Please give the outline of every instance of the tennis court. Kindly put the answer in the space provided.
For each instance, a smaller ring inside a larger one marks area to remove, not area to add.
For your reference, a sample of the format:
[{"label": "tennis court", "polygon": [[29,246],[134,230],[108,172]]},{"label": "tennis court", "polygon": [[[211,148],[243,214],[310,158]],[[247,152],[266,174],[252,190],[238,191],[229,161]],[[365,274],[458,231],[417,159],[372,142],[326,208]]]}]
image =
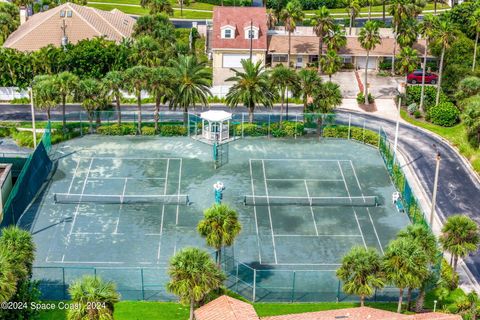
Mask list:
[{"label": "tennis court", "polygon": [[234,259],[249,267],[259,269],[257,286],[266,290],[290,277],[292,271],[303,271],[309,276],[296,282],[306,290],[317,290],[324,281],[335,281],[334,272],[346,252],[354,245],[373,247],[381,252],[400,229],[408,224],[408,217],[403,213],[398,213],[390,199],[395,190],[377,149],[355,142],[342,140],[284,139],[246,138],[228,144],[228,162],[215,170],[212,159],[212,146],[184,137],[171,138],[86,136],[59,145],[54,154],[58,158],[54,175],[44,191],[19,222],[31,229],[37,245],[37,255],[34,277],[54,284],[58,282],[67,283],[77,276],[94,270],[104,278],[115,280],[125,299],[145,297],[128,293],[144,290],[145,285],[155,292],[146,299],[168,299],[164,288],[167,278],[165,269],[171,256],[183,247],[196,246],[211,251],[197,233],[196,226],[206,208],[214,202],[213,184],[221,180],[226,187],[223,200],[238,211],[243,229],[233,248]]}]

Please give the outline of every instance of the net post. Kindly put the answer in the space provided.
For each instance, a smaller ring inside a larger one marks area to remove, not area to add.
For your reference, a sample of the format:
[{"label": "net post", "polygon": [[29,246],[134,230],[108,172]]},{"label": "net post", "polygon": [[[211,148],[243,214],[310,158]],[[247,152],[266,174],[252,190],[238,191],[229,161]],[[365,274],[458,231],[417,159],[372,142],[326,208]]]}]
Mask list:
[{"label": "net post", "polygon": [[298,114],[296,114],[295,117],[295,131],[294,136],[296,140],[297,137],[297,128],[298,118]]},{"label": "net post", "polygon": [[255,303],[256,299],[256,271],[258,270],[254,269],[253,270],[253,289],[252,302]]},{"label": "net post", "polygon": [[61,267],[62,269],[62,296],[64,301],[66,298],[66,291],[67,287],[66,289],[65,276],[65,267]]},{"label": "net post", "polygon": [[292,304],[294,302],[295,292],[295,284],[296,276],[296,272],[294,269],[293,274],[292,285],[291,300]]},{"label": "net post", "polygon": [[142,268],[140,269],[141,273],[141,286],[142,296],[142,300],[145,300],[145,296],[144,281],[144,269]]},{"label": "net post", "polygon": [[347,139],[350,140],[351,134],[351,114],[349,114],[348,130],[348,135]]}]

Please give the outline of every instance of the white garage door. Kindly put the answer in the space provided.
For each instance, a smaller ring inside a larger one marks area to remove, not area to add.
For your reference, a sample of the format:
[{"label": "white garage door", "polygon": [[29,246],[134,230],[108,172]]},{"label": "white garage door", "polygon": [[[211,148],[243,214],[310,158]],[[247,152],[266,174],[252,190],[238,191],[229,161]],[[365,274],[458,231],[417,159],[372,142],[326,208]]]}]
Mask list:
[{"label": "white garage door", "polygon": [[[237,68],[241,67],[241,60],[246,60],[250,58],[250,54],[223,54],[223,60],[222,64],[224,68]],[[254,55],[252,61],[256,63],[256,59]]]},{"label": "white garage door", "polygon": [[[358,57],[357,56],[356,61],[357,68],[365,69],[366,65],[367,59],[366,57]],[[376,64],[376,57],[369,57],[368,62],[368,69],[376,69],[377,65]]]}]

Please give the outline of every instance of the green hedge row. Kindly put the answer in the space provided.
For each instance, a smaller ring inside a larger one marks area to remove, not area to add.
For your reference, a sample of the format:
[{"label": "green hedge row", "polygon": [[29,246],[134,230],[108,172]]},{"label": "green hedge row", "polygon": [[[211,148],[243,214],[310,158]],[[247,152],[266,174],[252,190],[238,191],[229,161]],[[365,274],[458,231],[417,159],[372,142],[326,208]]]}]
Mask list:
[{"label": "green hedge row", "polygon": [[[274,137],[291,137],[300,136],[304,135],[304,123],[301,122],[283,121],[280,127],[280,123],[275,123],[271,124],[269,130],[268,124],[259,125],[247,123],[243,124],[243,136],[265,136],[270,134]],[[236,136],[242,136],[242,124],[238,124],[230,127],[230,133]]]},{"label": "green hedge row", "polygon": [[348,126],[333,126],[324,128],[323,133],[323,137],[332,138],[339,138],[348,139],[348,138],[355,140],[374,146],[378,146],[379,137],[377,133],[367,129],[363,130],[362,128],[354,127],[350,127],[350,137],[349,137]]},{"label": "green hedge row", "polygon": [[[120,124],[122,125],[114,124],[109,125],[105,125],[99,126],[96,130],[97,134],[108,135],[135,135],[137,130],[136,126],[132,124]],[[163,124],[159,126],[159,130],[158,135],[163,136],[186,136],[187,132],[186,128],[182,125],[177,125],[169,124],[165,125]],[[142,126],[142,135],[147,135],[151,136],[156,135],[154,127],[148,126]]]}]

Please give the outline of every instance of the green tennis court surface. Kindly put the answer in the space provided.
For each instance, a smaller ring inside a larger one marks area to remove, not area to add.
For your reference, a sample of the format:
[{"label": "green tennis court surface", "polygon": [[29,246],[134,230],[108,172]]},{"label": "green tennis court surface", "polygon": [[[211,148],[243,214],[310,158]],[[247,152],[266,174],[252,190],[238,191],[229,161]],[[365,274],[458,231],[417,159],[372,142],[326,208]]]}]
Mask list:
[{"label": "green tennis court surface", "polygon": [[[214,203],[213,184],[218,181],[225,183],[224,201],[238,211],[243,229],[233,248],[227,250],[227,257],[233,263],[225,263],[227,271],[237,281],[230,287],[252,298],[239,285],[239,278],[245,286],[256,286],[255,300],[275,300],[275,292],[289,290],[293,271],[297,272],[295,287],[301,291],[338,290],[334,270],[338,267],[342,256],[354,245],[373,247],[381,252],[401,228],[408,224],[408,216],[397,212],[390,199],[394,189],[377,149],[354,142],[339,140],[247,138],[231,142],[228,146],[228,161],[216,171],[212,160],[212,146],[185,137],[169,138],[87,136],[59,145],[54,153],[58,159],[56,172],[43,193],[19,222],[32,230],[37,246],[37,258],[33,277],[42,280],[42,287],[51,290],[50,298],[62,298],[67,284],[81,274],[95,273],[116,281],[120,291],[125,299],[166,299],[170,297],[165,291],[166,271],[170,257],[185,246],[200,246],[208,249],[196,231],[196,225],[203,215],[203,210]],[[258,271],[254,282],[248,272],[254,269]]]}]

